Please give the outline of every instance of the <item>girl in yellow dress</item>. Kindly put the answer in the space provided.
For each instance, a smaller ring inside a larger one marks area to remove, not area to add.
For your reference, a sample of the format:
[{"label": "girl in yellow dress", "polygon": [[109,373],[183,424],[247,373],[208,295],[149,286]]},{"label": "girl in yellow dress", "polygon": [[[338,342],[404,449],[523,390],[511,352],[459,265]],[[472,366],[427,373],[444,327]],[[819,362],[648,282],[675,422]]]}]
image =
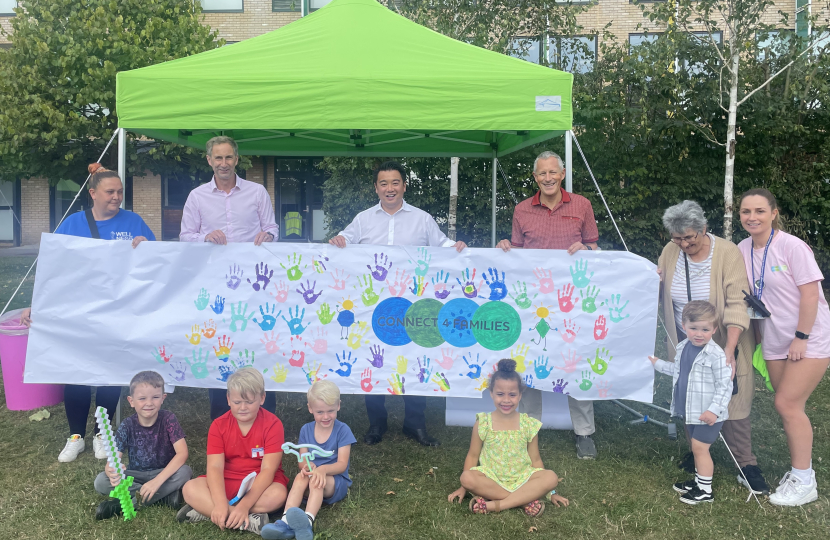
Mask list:
[{"label": "girl in yellow dress", "polygon": [[467,490],[474,494],[469,507],[472,512],[482,514],[520,507],[531,517],[538,517],[545,510],[544,495],[551,493],[550,501],[557,506],[568,505],[568,500],[555,493],[554,489],[558,483],[558,476],[552,471],[544,469],[538,446],[538,432],[541,427],[541,422],[517,411],[525,386],[516,369],[516,362],[511,359],[501,359],[489,382],[490,393],[496,407],[493,413],[478,413],[476,422],[473,427],[471,443],[460,480],[462,486],[447,497],[450,502],[463,499]]}]

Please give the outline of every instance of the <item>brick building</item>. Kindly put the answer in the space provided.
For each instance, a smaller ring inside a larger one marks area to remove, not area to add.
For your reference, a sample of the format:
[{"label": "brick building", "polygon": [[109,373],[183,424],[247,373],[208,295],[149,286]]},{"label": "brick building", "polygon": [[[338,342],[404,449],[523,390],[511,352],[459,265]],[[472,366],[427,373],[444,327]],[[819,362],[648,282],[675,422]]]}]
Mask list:
[{"label": "brick building", "polygon": [[[271,195],[280,228],[280,239],[287,241],[320,241],[326,235],[320,187],[323,179],[315,167],[314,158],[268,158],[252,157],[252,168],[242,173],[247,179],[263,184]],[[80,185],[65,180],[51,188],[45,179],[31,178],[13,181],[0,181],[0,246],[38,244],[42,232],[51,232],[69,207]],[[612,33],[621,41],[627,39],[633,46],[651,38],[645,34],[644,27],[654,33],[660,30],[649,23],[638,6],[627,0],[596,0],[577,20],[586,29],[581,36],[518,36],[514,42],[517,56],[536,63],[570,58],[577,47],[597,56],[597,32],[610,22]],[[329,0],[202,0],[204,24],[216,29],[221,38],[233,43],[272,31],[300,18],[303,12],[311,12],[324,6]],[[177,240],[183,205],[190,190],[211,177],[202,175],[148,175],[126,178],[125,206],[141,215],[159,239]],[[792,27],[780,31],[795,31],[800,17],[795,16],[798,6],[806,5],[806,0],[781,0],[768,13],[768,22],[778,24],[778,8],[789,13]],[[0,27],[9,32],[17,0],[0,0]],[[591,60],[584,60],[562,65],[569,70],[591,70]],[[88,203],[84,194],[72,207],[72,211],[83,209]],[[0,49],[10,45],[4,36],[0,34]]]}]

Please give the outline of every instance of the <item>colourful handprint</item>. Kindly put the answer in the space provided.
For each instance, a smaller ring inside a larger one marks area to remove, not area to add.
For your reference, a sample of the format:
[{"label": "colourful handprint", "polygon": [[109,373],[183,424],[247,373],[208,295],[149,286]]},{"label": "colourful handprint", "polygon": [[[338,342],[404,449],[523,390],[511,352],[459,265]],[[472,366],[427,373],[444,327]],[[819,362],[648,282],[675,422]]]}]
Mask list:
[{"label": "colourful handprint", "polygon": [[596,355],[593,359],[589,357],[587,360],[591,368],[597,375],[604,375],[608,368],[608,364],[613,358],[607,349],[603,348],[597,348]]},{"label": "colourful handprint", "polygon": [[[318,375],[323,363],[319,362],[316,366],[309,364],[308,369],[302,368],[302,370],[306,377],[306,379],[309,385],[313,385],[313,384],[321,379]],[[323,378],[327,377],[324,374]]]},{"label": "colourful handprint", "polygon": [[204,310],[210,303],[208,291],[204,288],[202,288],[197,298],[194,302],[195,305],[198,310]]},{"label": "colourful handprint", "polygon": [[510,358],[516,362],[516,372],[523,373],[526,369],[526,355],[529,350],[529,346],[522,344],[518,344],[511,352]]},{"label": "colourful handprint", "polygon": [[521,309],[526,309],[531,307],[533,298],[534,300],[539,293],[535,293],[533,297],[528,297],[527,292],[527,287],[525,282],[518,282],[513,285],[513,290],[516,296],[514,294],[510,294],[510,296],[514,301],[517,306]]},{"label": "colourful handprint", "polygon": [[209,372],[207,364],[209,356],[209,350],[205,352],[204,357],[203,356],[202,348],[200,348],[197,356],[195,348],[192,352],[192,359],[185,357],[185,361],[190,367],[192,375],[196,379],[203,379],[207,377]]},{"label": "colourful handprint", "polygon": [[278,340],[281,334],[277,334],[272,330],[269,335],[266,331],[264,334],[264,337],[260,339],[260,342],[264,344],[266,349],[267,354],[274,354],[279,351],[279,347]]},{"label": "colourful handprint", "polygon": [[321,324],[326,325],[330,323],[333,319],[336,313],[337,312],[332,311],[328,303],[324,302],[316,312],[318,319]]},{"label": "colourful handprint", "polygon": [[153,356],[159,363],[164,364],[169,363],[172,357],[172,354],[166,354],[166,348],[163,346],[159,347],[158,346],[158,350],[153,350]]},{"label": "colourful handprint", "polygon": [[374,386],[372,383],[372,372],[371,368],[365,368],[361,375],[361,380],[360,384],[363,391],[368,393],[372,391],[375,385],[380,383],[380,381],[375,381]]},{"label": "colourful handprint", "polygon": [[170,369],[169,374],[174,380],[178,382],[182,382],[186,379],[186,375],[187,367],[183,362],[173,362],[169,364]]},{"label": "colourful handprint", "polygon": [[235,308],[233,303],[231,303],[231,318],[229,327],[232,332],[240,331],[245,332],[248,322],[254,314],[253,310],[249,315],[247,311],[248,304],[240,301]]},{"label": "colourful handprint", "polygon": [[367,359],[373,367],[378,368],[383,367],[384,358],[384,354],[385,350],[380,348],[379,344],[369,348],[372,355],[372,359]]},{"label": "colourful handprint", "polygon": [[582,310],[587,313],[592,313],[596,311],[597,307],[595,302],[600,292],[599,288],[595,286],[591,286],[585,291],[583,291],[582,304]]},{"label": "colourful handprint", "polygon": [[450,273],[443,270],[441,270],[437,275],[431,278],[433,286],[434,294],[437,299],[442,300],[448,297],[454,287],[454,284],[447,290],[447,283],[450,277]]},{"label": "colourful handprint", "polygon": [[258,306],[262,317],[262,321],[258,321],[255,317],[252,321],[260,327],[260,329],[266,332],[274,329],[276,322],[277,322],[276,317],[281,316],[281,310],[275,314],[276,306],[275,304],[269,304],[266,302],[264,311],[262,305]]},{"label": "colourful handprint", "polygon": [[236,371],[232,366],[224,365],[218,367],[219,375],[216,379],[222,382],[227,382],[228,378]]},{"label": "colourful handprint", "polygon": [[[480,280],[478,286],[475,285],[475,281],[476,269],[473,270],[471,275],[469,268],[465,268],[465,271],[461,273],[461,277],[456,279],[457,283],[462,287],[462,292],[466,298],[474,298],[478,296],[478,291],[484,282],[484,279]],[[462,279],[466,280],[462,283]]]},{"label": "colourful handprint", "polygon": [[423,358],[423,363],[419,358],[418,363],[418,367],[416,370],[416,374],[420,383],[428,382],[430,378],[432,373],[431,364],[431,359],[424,355]]},{"label": "colourful handprint", "polygon": [[573,299],[572,297],[574,290],[574,286],[570,284],[566,284],[563,289],[559,289],[557,293],[560,310],[564,313],[570,312],[574,307]]},{"label": "colourful handprint", "polygon": [[389,270],[392,266],[392,262],[389,260],[387,255],[383,253],[376,253],[374,256],[374,267],[367,263],[367,266],[373,278],[378,281],[385,281]]},{"label": "colourful handprint", "polygon": [[393,296],[400,297],[407,291],[410,278],[406,270],[398,269],[397,268],[395,276],[395,281],[391,284],[387,278],[386,283],[389,289],[389,293]]},{"label": "colourful handprint", "polygon": [[235,361],[232,360],[231,363],[236,370],[246,367],[252,367],[255,362],[255,352],[244,349],[244,356],[242,350],[238,354],[238,359]]},{"label": "colourful handprint", "polygon": [[[293,259],[291,255],[287,256],[287,262],[286,260],[287,267],[280,262],[281,267],[286,270],[286,274],[289,281],[296,281],[300,280],[303,274],[302,270],[299,268],[302,260],[302,256],[294,252]],[[307,268],[307,265],[303,267],[303,269]]]},{"label": "colourful handprint", "polygon": [[303,342],[301,338],[292,336],[290,339],[291,356],[289,359],[289,364],[294,367],[302,367],[304,363],[305,358],[305,354],[300,348]]},{"label": "colourful handprint", "polygon": [[[361,296],[361,299],[365,307],[371,306],[377,303],[379,299],[379,294],[373,289],[374,281],[370,275],[367,274],[358,276],[358,285],[354,285],[356,289],[363,289]],[[382,287],[379,292],[380,293],[384,292]]]},{"label": "colourful handprint", "polygon": [[283,280],[278,283],[274,283],[274,287],[278,293],[275,294],[269,291],[269,295],[273,296],[278,303],[283,303],[287,301],[289,289],[287,285]]},{"label": "colourful handprint", "polygon": [[225,298],[217,295],[211,308],[215,314],[222,314],[224,310]]},{"label": "colourful handprint", "polygon": [[565,389],[569,383],[560,378],[553,383],[553,392],[563,394],[569,394],[569,392],[565,392]]},{"label": "colourful handprint", "polygon": [[366,322],[360,321],[357,325],[357,329],[352,329],[349,333],[347,341],[347,346],[355,350],[359,349],[361,345],[362,340],[368,331],[368,326]]},{"label": "colourful handprint", "polygon": [[392,377],[387,380],[390,386],[387,390],[390,394],[397,395],[404,395],[405,393],[404,382],[405,384],[405,377],[401,377],[400,373],[393,373]]},{"label": "colourful handprint", "polygon": [[223,362],[227,362],[229,358],[231,350],[233,349],[234,344],[227,335],[224,335],[218,339],[219,348],[213,347],[215,352],[216,357]]},{"label": "colourful handprint", "polygon": [[569,356],[565,356],[564,352],[560,353],[564,361],[564,366],[555,366],[556,369],[560,369],[566,373],[571,373],[575,371],[577,364],[583,359],[573,350],[569,350]]},{"label": "colourful handprint", "polygon": [[344,270],[340,269],[336,269],[335,272],[330,273],[334,281],[334,285],[328,287],[335,290],[341,290],[345,289],[346,284],[346,280],[350,277],[350,274],[346,274]]},{"label": "colourful handprint", "polygon": [[574,265],[570,266],[570,271],[574,286],[580,289],[587,287],[594,273],[593,271],[589,277],[587,274],[588,268],[588,264],[587,260],[577,260]]},{"label": "colourful handprint", "polygon": [[429,268],[429,264],[431,261],[431,254],[429,254],[426,247],[420,247],[418,250],[418,254],[419,258],[417,263],[413,263],[413,261],[408,261],[412,264],[416,264],[415,274],[424,277],[428,272]]},{"label": "colourful handprint", "polygon": [[600,315],[595,322],[594,329],[594,340],[601,340],[605,338],[608,333],[608,329],[606,325],[606,320],[604,316]]},{"label": "colourful handprint", "polygon": [[213,338],[216,333],[216,326],[213,320],[209,319],[210,320],[203,324],[202,335],[207,339]]},{"label": "colourful handprint", "polygon": [[348,357],[346,351],[343,351],[342,360],[339,354],[336,354],[336,358],[340,366],[340,368],[336,370],[332,369],[328,370],[337,374],[342,377],[349,377],[353,366],[356,362],[358,358],[357,358],[356,354],[353,360],[352,357],[352,353],[348,351]]},{"label": "colourful handprint", "polygon": [[480,357],[479,353],[476,354],[476,358],[474,362],[472,360],[472,352],[469,352],[470,356],[468,360],[466,353],[462,357],[469,371],[465,374],[458,374],[461,376],[465,376],[473,380],[479,379],[481,376],[483,366],[486,364],[486,360],[483,362],[480,361]]},{"label": "colourful handprint", "polygon": [[441,351],[442,356],[441,360],[436,360],[441,368],[448,371],[451,370],[454,362],[458,357],[454,352],[452,348],[442,348]]},{"label": "colourful handprint", "polygon": [[505,272],[502,272],[501,279],[498,278],[498,270],[493,267],[488,268],[489,279],[487,273],[482,273],[482,276],[490,289],[489,301],[499,301],[506,297],[508,293],[507,287],[505,281]]},{"label": "colourful handprint", "polygon": [[576,379],[576,381],[579,386],[580,390],[585,391],[590,390],[593,385],[593,381],[594,377],[589,370],[583,370],[581,378]]},{"label": "colourful handprint", "polygon": [[414,295],[419,297],[423,295],[428,284],[426,278],[422,276],[417,276],[413,278],[413,285],[410,290]]},{"label": "colourful handprint", "polygon": [[545,356],[539,356],[534,362],[534,371],[536,375],[537,379],[545,379],[549,376],[552,371],[552,368],[548,366],[549,358]]},{"label": "colourful handprint", "polygon": [[560,332],[561,337],[565,342],[570,344],[574,342],[581,327],[577,327],[575,322],[571,319],[563,320],[563,328]]},{"label": "colourful handprint", "polygon": [[301,324],[305,314],[305,309],[304,307],[300,313],[300,306],[295,306],[293,315],[290,307],[288,311],[290,319],[287,319],[283,316],[281,317],[286,323],[292,336],[300,335],[306,329],[308,325],[304,326]]},{"label": "colourful handprint", "polygon": [[627,299],[624,304],[620,305],[621,301],[621,294],[613,295],[606,302],[609,308],[609,317],[612,322],[617,323],[628,317],[629,314],[622,315],[623,311],[629,302]]},{"label": "colourful handprint", "polygon": [[433,391],[447,392],[450,388],[450,384],[446,377],[443,373],[437,373],[433,375],[431,380],[438,385],[438,389]]},{"label": "colourful handprint", "polygon": [[226,274],[226,278],[227,280],[226,284],[229,289],[236,290],[241,283],[241,279],[244,273],[244,271],[238,265],[234,264],[229,267],[229,274]]},{"label": "colourful handprint", "polygon": [[474,389],[478,391],[483,391],[487,389],[489,385],[489,380],[486,376],[476,380],[476,382],[480,384]]},{"label": "colourful handprint", "polygon": [[326,354],[328,345],[327,338],[327,332],[324,328],[317,327],[316,332],[316,337],[313,337],[313,343],[305,342],[305,344],[308,348],[310,346],[313,352],[317,354]]},{"label": "colourful handprint", "polygon": [[598,395],[599,398],[606,398],[611,397],[610,390],[612,385],[609,381],[605,380],[600,380],[597,385]]},{"label": "colourful handprint", "polygon": [[198,345],[201,340],[201,329],[199,324],[192,325],[191,334],[185,334],[189,342],[193,345]]},{"label": "colourful handprint", "polygon": [[409,360],[402,355],[399,355],[396,359],[396,366],[395,371],[402,375],[406,374]]},{"label": "colourful handprint", "polygon": [[315,272],[319,274],[323,274],[327,270],[325,262],[329,261],[329,258],[324,256],[318,256],[319,258],[312,256],[312,266]]},{"label": "colourful handprint", "polygon": [[283,365],[279,363],[275,363],[273,367],[273,374],[269,378],[275,382],[280,384],[285,382],[288,374],[287,368]]},{"label": "colourful handprint", "polygon": [[255,272],[256,278],[253,282],[247,277],[247,281],[252,287],[254,291],[265,291],[267,286],[273,276],[273,270],[269,270],[268,265],[262,262],[255,266]]},{"label": "colourful handprint", "polygon": [[554,285],[551,271],[538,267],[534,269],[534,276],[539,280],[538,284],[532,284],[532,286],[537,287],[540,293],[545,294],[552,293],[554,290]]},{"label": "colourful handprint", "polygon": [[315,294],[316,281],[312,283],[307,278],[306,285],[300,284],[300,287],[295,291],[301,294],[306,304],[310,305],[313,304],[322,293],[322,289]]}]

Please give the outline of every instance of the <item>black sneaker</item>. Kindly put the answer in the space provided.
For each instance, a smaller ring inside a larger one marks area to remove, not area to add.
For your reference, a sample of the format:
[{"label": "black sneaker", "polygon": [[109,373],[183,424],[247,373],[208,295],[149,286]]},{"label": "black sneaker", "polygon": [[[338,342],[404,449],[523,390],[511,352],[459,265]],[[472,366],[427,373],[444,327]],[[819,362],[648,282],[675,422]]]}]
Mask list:
[{"label": "black sneaker", "polygon": [[770,489],[768,485],[763,477],[761,469],[755,465],[748,465],[740,469],[744,475],[738,475],[737,478],[739,483],[752,491],[755,495],[769,495]]},{"label": "black sneaker", "polygon": [[100,503],[96,510],[95,517],[96,520],[105,520],[122,514],[122,510],[120,502],[118,499],[110,499]]},{"label": "black sneaker", "polygon": [[696,484],[691,490],[681,496],[679,500],[684,503],[692,505],[696,505],[702,503],[710,503],[714,501],[713,494],[702,491]]},{"label": "black sneaker", "polygon": [[690,474],[695,474],[694,456],[692,452],[687,452],[681,459],[678,463],[678,468]]},{"label": "black sneaker", "polygon": [[176,510],[180,509],[184,504],[183,494],[181,488],[171,493],[159,500],[156,504],[168,506]]},{"label": "black sneaker", "polygon": [[688,480],[684,482],[680,482],[673,484],[673,488],[677,493],[684,494],[688,492],[697,487],[695,480]]}]

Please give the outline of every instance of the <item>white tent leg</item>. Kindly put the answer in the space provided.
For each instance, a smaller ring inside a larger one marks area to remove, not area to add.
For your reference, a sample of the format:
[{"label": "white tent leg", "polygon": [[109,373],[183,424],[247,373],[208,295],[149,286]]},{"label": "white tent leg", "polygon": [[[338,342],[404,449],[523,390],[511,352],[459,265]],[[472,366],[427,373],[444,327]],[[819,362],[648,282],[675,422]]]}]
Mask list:
[{"label": "white tent leg", "polygon": [[496,236],[497,194],[497,170],[498,162],[494,152],[492,164],[492,220],[491,243],[491,247],[495,248],[497,243]]},{"label": "white tent leg", "polygon": [[[119,176],[124,184],[126,183],[126,132],[124,128],[118,128],[118,147],[117,170]],[[121,208],[124,208],[124,201],[122,198]]]},{"label": "white tent leg", "polygon": [[572,143],[573,139],[571,130],[565,132],[565,165],[566,169],[565,188],[567,192],[573,192],[572,177]]}]

